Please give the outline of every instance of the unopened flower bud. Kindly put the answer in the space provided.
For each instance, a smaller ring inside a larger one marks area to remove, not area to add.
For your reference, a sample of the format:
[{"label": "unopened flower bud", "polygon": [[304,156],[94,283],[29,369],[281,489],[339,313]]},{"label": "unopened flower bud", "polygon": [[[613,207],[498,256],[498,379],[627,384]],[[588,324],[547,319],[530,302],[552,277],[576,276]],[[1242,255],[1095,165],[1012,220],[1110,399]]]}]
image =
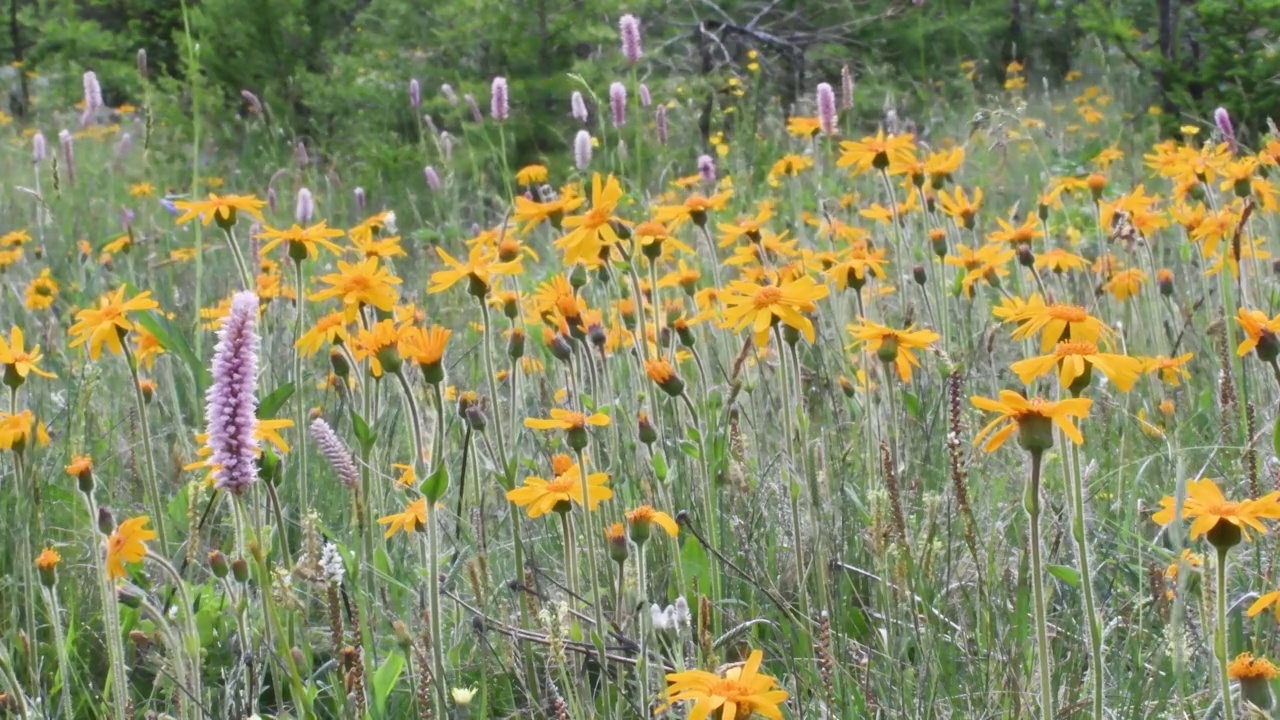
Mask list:
[{"label": "unopened flower bud", "polygon": [[329,359],[331,367],[335,375],[339,378],[345,380],[349,377],[350,371],[350,364],[344,352],[336,347],[331,347],[329,353]]},{"label": "unopened flower bud", "polygon": [[1157,285],[1162,296],[1167,297],[1171,297],[1174,292],[1174,275],[1172,271],[1166,268],[1161,268],[1157,274]]},{"label": "unopened flower bud", "polygon": [[608,545],[610,557],[615,562],[621,564],[625,563],[629,554],[629,546],[625,528],[622,523],[615,523],[603,529]]},{"label": "unopened flower bud", "polygon": [[230,567],[226,557],[221,551],[215,550],[208,553],[208,562],[211,572],[216,578],[223,579],[227,577],[230,571]]},{"label": "unopened flower bud", "polygon": [[645,412],[640,412],[638,418],[638,433],[640,441],[650,447],[658,438],[658,434],[656,429]]},{"label": "unopened flower bud", "polygon": [[926,269],[923,264],[918,263],[913,266],[912,275],[915,282],[922,287],[926,285],[927,280]]},{"label": "unopened flower bud", "polygon": [[524,330],[520,328],[513,328],[508,338],[507,350],[507,354],[510,359],[515,360],[523,357],[525,352],[526,334]]},{"label": "unopened flower bud", "polygon": [[115,522],[113,513],[109,507],[101,506],[98,510],[97,525],[99,532],[105,535],[108,535],[115,530]]},{"label": "unopened flower bud", "polygon": [[247,583],[249,579],[249,569],[247,561],[242,557],[237,557],[230,562],[232,576],[238,583]]}]

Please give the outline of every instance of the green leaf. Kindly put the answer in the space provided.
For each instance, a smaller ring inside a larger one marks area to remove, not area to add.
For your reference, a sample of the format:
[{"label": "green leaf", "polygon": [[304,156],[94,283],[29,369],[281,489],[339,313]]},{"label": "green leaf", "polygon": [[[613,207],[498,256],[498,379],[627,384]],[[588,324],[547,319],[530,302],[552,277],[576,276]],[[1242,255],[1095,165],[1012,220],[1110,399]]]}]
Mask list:
[{"label": "green leaf", "polygon": [[660,481],[665,482],[669,472],[663,453],[658,452],[653,455],[651,462],[657,478]]},{"label": "green leaf", "polygon": [[708,559],[704,549],[696,538],[686,537],[680,555],[680,561],[686,578],[697,578],[699,590],[705,592],[710,588],[710,579]]},{"label": "green leaf", "polygon": [[919,418],[919,400],[917,396],[909,392],[903,391],[904,406],[909,417],[917,419]]},{"label": "green leaf", "polygon": [[365,421],[359,414],[352,410],[351,414],[353,425],[353,429],[363,454],[369,453],[372,449],[377,439],[376,435]]},{"label": "green leaf", "polygon": [[167,318],[153,311],[148,313],[137,313],[133,318],[145,330],[157,339],[165,350],[174,354],[183,360],[195,380],[197,395],[203,398],[204,388],[212,381],[209,371],[197,357],[183,335],[174,331]]},{"label": "green leaf", "polygon": [[1047,569],[1050,574],[1056,578],[1074,587],[1080,587],[1080,577],[1078,571],[1070,567],[1058,565],[1049,565]]},{"label": "green leaf", "polygon": [[682,451],[691,458],[700,459],[700,453],[698,445],[696,443],[686,440],[682,440],[679,444]]},{"label": "green leaf", "polygon": [[293,395],[295,388],[294,383],[288,383],[271,392],[259,402],[257,413],[258,419],[271,419],[276,413],[289,399]]},{"label": "green leaf", "polygon": [[701,439],[701,434],[695,426],[689,425],[687,428],[687,437],[691,440],[698,443]]},{"label": "green leaf", "polygon": [[447,467],[445,463],[441,462],[430,476],[424,479],[419,488],[428,501],[432,503],[436,502],[444,493],[448,489],[449,481]]},{"label": "green leaf", "polygon": [[1280,457],[1280,415],[1278,415],[1273,423],[1273,435],[1272,440],[1273,446],[1273,450],[1277,457]]},{"label": "green leaf", "polygon": [[371,683],[374,717],[381,717],[385,716],[387,702],[389,697],[404,669],[405,661],[400,653],[392,651],[373,675]]}]

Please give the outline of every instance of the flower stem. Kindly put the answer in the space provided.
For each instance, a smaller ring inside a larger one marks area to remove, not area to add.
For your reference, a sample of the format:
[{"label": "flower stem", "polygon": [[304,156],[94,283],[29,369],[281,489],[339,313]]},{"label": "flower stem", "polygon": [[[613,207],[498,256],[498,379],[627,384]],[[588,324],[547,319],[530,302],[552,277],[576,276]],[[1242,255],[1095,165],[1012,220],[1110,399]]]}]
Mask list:
[{"label": "flower stem", "polygon": [[1028,517],[1030,529],[1030,549],[1032,565],[1033,596],[1037,637],[1040,683],[1040,717],[1044,720],[1054,719],[1051,680],[1050,651],[1047,627],[1046,602],[1044,589],[1040,521],[1040,492],[1042,451],[1032,451],[1030,477],[1024,497],[1024,509]]},{"label": "flower stem", "polygon": [[[135,409],[139,418],[139,429],[145,457],[146,475],[146,489],[159,545],[164,555],[168,557],[169,547],[165,525],[165,516],[158,485],[151,436],[144,397],[140,384],[137,362],[127,342],[122,342],[121,345],[132,380]],[[90,520],[96,523],[96,517]]]},{"label": "flower stem", "polygon": [[559,513],[561,522],[566,579],[566,584],[571,595],[577,595],[577,578],[576,555],[571,520],[567,512]]},{"label": "flower stem", "polygon": [[605,650],[605,639],[609,631],[604,623],[597,570],[597,556],[599,549],[599,529],[591,510],[589,476],[585,453],[580,447],[577,451],[584,514],[584,532],[587,537],[587,555],[590,580],[592,607],[595,624],[595,631],[592,636],[598,653],[598,659],[602,667],[606,665]]},{"label": "flower stem", "polygon": [[303,334],[305,317],[304,302],[305,274],[302,261],[295,261],[295,281],[297,297],[295,301],[296,316],[295,321],[295,344],[293,348],[293,378],[295,398],[295,409],[297,433],[297,454],[299,466],[298,491],[301,504],[299,511],[304,515],[310,506],[306,448],[308,441],[307,409],[304,401],[302,375],[302,354],[297,345]]},{"label": "flower stem", "polygon": [[62,691],[59,712],[62,717],[72,717],[73,708],[71,668],[65,635],[62,625],[61,612],[55,588],[43,588],[43,595],[50,618],[50,625],[54,642],[60,682]]},{"label": "flower stem", "polygon": [[1084,528],[1085,514],[1084,486],[1078,445],[1064,438],[1071,446],[1072,533],[1075,543],[1084,599],[1086,619],[1089,629],[1090,670],[1094,694],[1092,706],[1094,720],[1103,720],[1105,683],[1103,673],[1103,642],[1101,622],[1098,614],[1092,579],[1090,551]]},{"label": "flower stem", "polygon": [[499,396],[497,392],[494,366],[492,354],[492,326],[488,304],[481,298],[479,302],[481,309],[483,323],[485,350],[483,354],[488,391],[490,399],[494,407],[495,429],[501,466],[500,471],[509,484],[513,482],[510,476],[512,470],[509,465],[506,449],[504,428],[499,418]]},{"label": "flower stem", "polygon": [[103,620],[112,687],[110,693],[113,715],[116,720],[127,719],[128,689],[122,635],[117,599],[105,562],[106,549],[97,526],[99,511],[95,500],[91,494],[84,495],[89,518],[90,533],[94,538],[93,560],[103,608]]},{"label": "flower stem", "polygon": [[1228,670],[1227,630],[1226,596],[1227,588],[1226,584],[1228,556],[1229,548],[1218,548],[1216,574],[1216,607],[1215,654],[1219,662],[1219,673],[1223,712],[1223,719],[1233,720],[1234,714]]}]

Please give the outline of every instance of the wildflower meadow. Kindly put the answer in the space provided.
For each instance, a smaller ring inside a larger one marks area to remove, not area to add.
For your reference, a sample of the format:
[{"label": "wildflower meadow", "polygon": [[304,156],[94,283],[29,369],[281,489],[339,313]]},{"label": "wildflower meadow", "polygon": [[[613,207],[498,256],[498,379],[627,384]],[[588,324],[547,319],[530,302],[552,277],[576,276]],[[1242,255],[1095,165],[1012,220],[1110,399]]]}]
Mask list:
[{"label": "wildflower meadow", "polygon": [[[625,13],[600,26],[602,85],[575,75],[544,152],[517,140],[531,103],[515,80],[531,66],[458,90],[404,75],[380,102],[412,112],[412,133],[379,141],[419,167],[410,182],[367,171],[371,158],[294,133],[251,88],[230,101],[197,82],[175,91],[138,52],[129,105],[104,103],[104,78],[85,68],[79,105],[46,103],[0,125],[0,532],[0,718],[666,718],[695,720],[905,718],[1276,718],[1280,670],[1280,254],[1280,130],[1242,125],[1232,106],[1172,118],[1103,52],[1053,85],[1017,61],[1001,65],[1002,83],[981,82],[971,60],[950,69],[925,109],[861,87],[855,63],[815,78],[787,105],[759,81],[766,48],[742,47],[705,95],[652,67],[645,17]],[[209,127],[200,107],[244,101],[233,127]],[[172,99],[188,114],[151,112]]]}]

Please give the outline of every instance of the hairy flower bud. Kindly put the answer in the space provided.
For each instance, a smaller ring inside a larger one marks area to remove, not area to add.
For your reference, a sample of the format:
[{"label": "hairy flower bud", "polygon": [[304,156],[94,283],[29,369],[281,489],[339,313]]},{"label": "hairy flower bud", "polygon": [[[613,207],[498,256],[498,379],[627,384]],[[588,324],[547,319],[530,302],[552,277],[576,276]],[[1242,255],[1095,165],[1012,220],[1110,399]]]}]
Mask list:
[{"label": "hairy flower bud", "polygon": [[574,147],[574,151],[575,165],[579,171],[585,171],[590,164],[592,156],[592,139],[590,133],[584,129],[580,129],[575,136]]},{"label": "hairy flower bud", "polygon": [[493,79],[491,87],[491,116],[499,122],[504,121],[509,117],[509,97],[508,84],[505,77],[499,76]]},{"label": "hairy flower bud", "polygon": [[821,130],[824,135],[831,136],[836,134],[838,126],[836,100],[832,86],[826,82],[818,84],[816,94],[817,109]]},{"label": "hairy flower bud", "polygon": [[627,94],[625,86],[620,82],[613,82],[610,86],[609,93],[613,127],[620,127],[625,125],[626,119]]}]

